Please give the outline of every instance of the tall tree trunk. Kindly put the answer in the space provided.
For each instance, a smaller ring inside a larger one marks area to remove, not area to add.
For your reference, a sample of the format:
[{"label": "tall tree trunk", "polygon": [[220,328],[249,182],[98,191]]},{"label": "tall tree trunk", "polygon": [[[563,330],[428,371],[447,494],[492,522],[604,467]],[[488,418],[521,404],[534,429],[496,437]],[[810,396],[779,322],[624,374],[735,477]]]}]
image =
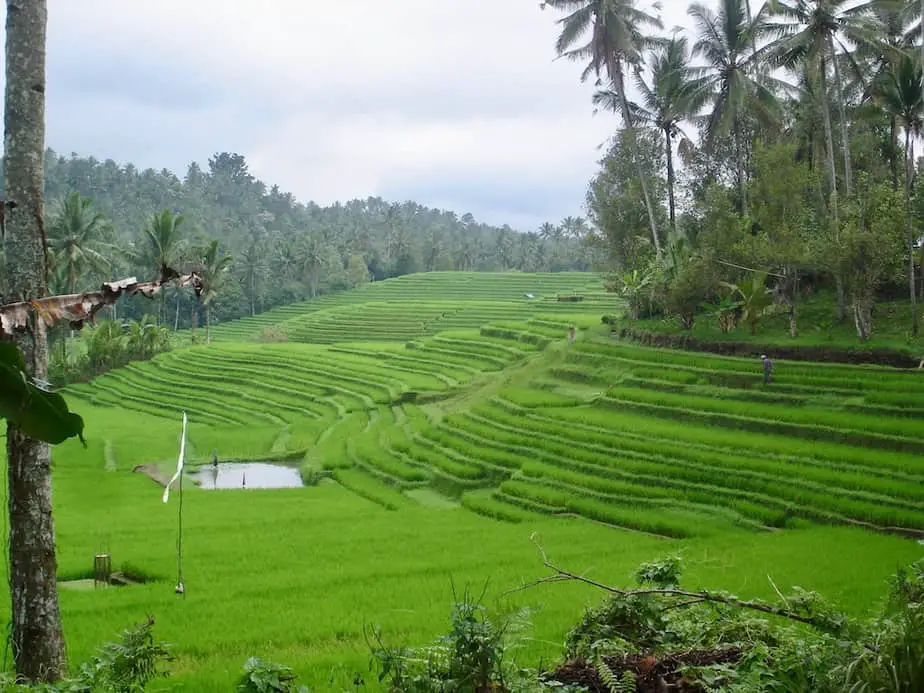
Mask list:
[{"label": "tall tree trunk", "polygon": [[197,331],[197,327],[198,319],[197,321],[198,311],[198,300],[194,299],[192,304],[191,315],[191,326],[192,342],[195,343]]},{"label": "tall tree trunk", "polygon": [[616,85],[626,132],[628,136],[630,147],[630,155],[635,165],[642,190],[650,225],[656,256],[660,258],[662,251],[661,243],[659,238],[654,211],[649,192],[647,179],[638,157],[638,153],[635,128],[631,116],[625,91],[624,79],[621,67],[617,62],[611,60],[610,71]]},{"label": "tall tree trunk", "polygon": [[[919,331],[919,321],[917,309],[917,295],[915,275],[914,228],[911,206],[911,187],[913,175],[914,156],[913,151],[913,144],[911,140],[911,129],[906,123],[905,130],[906,164],[905,169],[905,208],[909,248],[909,281],[912,335],[917,338]],[[924,15],[921,20],[924,21]]]},{"label": "tall tree trunk", "polygon": [[820,85],[822,93],[822,111],[826,145],[825,157],[830,201],[830,209],[835,222],[839,224],[838,191],[834,153],[834,145],[829,101],[827,95],[826,63],[822,59],[820,75]]},{"label": "tall tree trunk", "polygon": [[890,141],[889,164],[890,170],[892,177],[893,190],[897,191],[899,186],[899,170],[897,158],[898,144],[898,126],[896,116],[890,117]]},{"label": "tall tree trunk", "polygon": [[849,124],[847,118],[845,100],[839,66],[836,56],[833,38],[829,37],[828,41],[829,45],[830,58],[834,69],[835,86],[838,103],[842,142],[842,150],[844,161],[844,185],[845,195],[849,198],[852,193],[852,168],[849,133]]},{"label": "tall tree trunk", "polygon": [[251,312],[251,316],[254,316],[256,314],[255,307],[255,271],[252,271],[250,277],[250,294]]},{"label": "tall tree trunk", "polygon": [[675,175],[673,163],[672,142],[672,136],[669,128],[665,128],[665,146],[667,175],[669,202],[669,214],[670,224],[675,234],[677,233],[677,228],[675,214]]},{"label": "tall tree trunk", "polygon": [[[839,246],[840,227],[839,218],[838,192],[832,126],[829,101],[827,97],[827,90],[826,61],[822,58],[820,66],[820,79],[822,110],[824,125],[826,145],[826,164],[829,187],[829,207],[831,214],[831,220],[834,225],[835,245]],[[845,298],[842,275],[839,265],[834,272],[837,301],[837,321],[843,321],[846,315]]]},{"label": "tall tree trunk", "polygon": [[854,322],[859,339],[863,343],[867,342],[871,334],[872,310],[873,302],[866,298],[854,298],[853,305]]},{"label": "tall tree trunk", "polygon": [[736,153],[736,173],[738,180],[739,192],[741,204],[741,215],[747,218],[749,211],[745,173],[744,156],[743,145],[741,141],[740,125],[736,122],[734,129],[734,138]]},{"label": "tall tree trunk", "polygon": [[798,335],[797,305],[799,292],[799,271],[794,267],[786,267],[783,272],[786,277],[785,282],[785,293],[788,303],[788,312],[790,336],[795,339]]},{"label": "tall tree trunk", "polygon": [[[4,185],[7,205],[4,243],[8,300],[27,300],[41,297],[47,293],[44,217],[45,67],[47,0],[7,0],[6,59]],[[7,442],[9,509],[9,544],[13,656],[16,673],[28,681],[45,682],[60,680],[66,666],[66,654],[57,598],[55,532],[52,513],[51,458],[49,445],[27,438],[16,426],[8,425]],[[34,377],[47,377],[47,345],[44,325],[38,320],[32,333],[16,340]]]},{"label": "tall tree trunk", "polygon": [[206,303],[204,307],[205,313],[205,324],[206,340],[206,344],[210,344],[210,304]]}]

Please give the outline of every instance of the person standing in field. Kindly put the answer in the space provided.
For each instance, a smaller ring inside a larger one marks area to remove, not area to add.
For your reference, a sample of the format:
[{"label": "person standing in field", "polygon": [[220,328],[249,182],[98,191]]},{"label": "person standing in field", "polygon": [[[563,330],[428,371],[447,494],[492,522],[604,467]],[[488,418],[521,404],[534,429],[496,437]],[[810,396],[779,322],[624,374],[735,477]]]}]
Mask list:
[{"label": "person standing in field", "polygon": [[769,384],[772,379],[773,365],[771,361],[766,354],[762,354],[761,357],[763,365],[763,378],[765,384]]}]

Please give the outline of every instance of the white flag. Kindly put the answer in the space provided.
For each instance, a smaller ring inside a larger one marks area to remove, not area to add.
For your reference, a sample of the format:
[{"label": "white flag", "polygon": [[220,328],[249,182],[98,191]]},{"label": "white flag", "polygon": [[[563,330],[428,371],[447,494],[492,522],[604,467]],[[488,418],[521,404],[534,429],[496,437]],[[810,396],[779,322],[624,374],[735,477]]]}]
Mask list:
[{"label": "white flag", "polygon": [[162,500],[165,504],[168,501],[170,486],[179,478],[182,473],[184,462],[186,437],[187,423],[187,415],[184,410],[183,417],[183,424],[180,448],[176,472],[165,487]]}]

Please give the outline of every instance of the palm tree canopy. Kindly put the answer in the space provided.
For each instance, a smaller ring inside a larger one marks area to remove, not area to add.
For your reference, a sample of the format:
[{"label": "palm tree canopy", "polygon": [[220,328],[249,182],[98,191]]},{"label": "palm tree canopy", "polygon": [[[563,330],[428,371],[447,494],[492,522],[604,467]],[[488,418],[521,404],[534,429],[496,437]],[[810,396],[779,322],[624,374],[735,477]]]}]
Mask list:
[{"label": "palm tree canopy", "polygon": [[[673,37],[656,48],[650,56],[646,66],[651,78],[647,81],[642,70],[635,71],[635,85],[641,96],[641,103],[632,102],[629,107],[634,120],[669,134],[673,137],[683,134],[679,124],[695,115],[702,107],[711,94],[703,80],[694,78],[689,62],[688,41],[682,37]],[[618,93],[612,89],[595,91],[593,103],[618,112],[620,107]]]},{"label": "palm tree canopy", "polygon": [[136,256],[135,260],[158,272],[164,265],[173,266],[179,260],[187,245],[186,241],[182,236],[183,215],[174,213],[165,208],[161,213],[153,215],[150,224],[144,229],[143,237],[146,242],[143,248]]},{"label": "palm tree canopy", "polygon": [[915,58],[905,56],[895,64],[893,68],[879,84],[876,90],[876,96],[886,112],[895,117],[915,136],[920,134],[924,123],[924,85],[922,85],[922,68]]},{"label": "palm tree canopy", "polygon": [[920,8],[918,3],[903,4],[888,2],[880,2],[872,5],[871,12],[882,33],[875,43],[862,43],[857,45],[855,53],[851,60],[851,65],[863,69],[863,74],[858,75],[853,69],[849,86],[852,92],[860,94],[863,100],[872,99],[876,83],[883,79],[887,79],[895,64],[905,56],[911,55],[919,49],[916,45],[915,28],[908,29],[912,15],[911,7]]},{"label": "palm tree canopy", "polygon": [[709,89],[713,95],[713,110],[706,120],[707,142],[713,142],[716,138],[729,134],[743,115],[750,112],[765,128],[775,125],[780,120],[780,108],[775,89],[789,89],[788,85],[758,69],[761,53],[753,48],[767,33],[767,5],[749,21],[743,0],[719,0],[719,9],[717,13],[699,2],[689,6],[688,13],[694,20],[698,37],[693,47],[693,55],[705,59],[706,67],[692,72],[701,78],[703,87]]},{"label": "palm tree canopy", "polygon": [[47,231],[51,267],[64,283],[67,291],[74,292],[78,281],[88,279],[90,275],[106,275],[111,267],[110,257],[115,246],[108,242],[113,229],[104,214],[92,212],[92,200],[73,191],[65,198]]},{"label": "palm tree canopy", "polygon": [[223,252],[219,247],[218,239],[213,239],[204,249],[199,272],[202,285],[201,300],[204,305],[209,304],[217,295],[228,275],[229,270],[233,262],[233,257]]},{"label": "palm tree canopy", "polygon": [[567,15],[557,21],[563,27],[554,47],[560,56],[575,60],[587,61],[587,65],[582,74],[582,81],[592,74],[599,78],[604,71],[612,81],[616,78],[614,72],[624,64],[638,65],[642,62],[644,50],[654,42],[645,32],[649,29],[661,28],[662,24],[659,18],[637,7],[635,0],[545,0],[539,7],[547,6],[566,11]]},{"label": "palm tree canopy", "polygon": [[[843,55],[849,58],[853,53],[848,47],[848,43],[869,50],[878,50],[886,33],[886,26],[882,24],[873,8],[882,3],[867,2],[857,5],[849,0],[772,0],[766,7],[769,11],[770,18],[766,24],[766,31],[777,38],[766,51],[776,65],[791,69],[804,61],[812,62],[826,55],[836,45],[840,47]],[[858,63],[851,61],[854,72],[859,74],[861,69]]]}]

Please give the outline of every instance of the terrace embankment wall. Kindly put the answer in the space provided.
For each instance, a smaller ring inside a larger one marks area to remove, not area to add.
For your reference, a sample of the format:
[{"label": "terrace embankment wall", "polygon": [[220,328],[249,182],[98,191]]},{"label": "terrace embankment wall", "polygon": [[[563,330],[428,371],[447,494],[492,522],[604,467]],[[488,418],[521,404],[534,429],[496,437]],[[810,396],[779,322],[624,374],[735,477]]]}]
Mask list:
[{"label": "terrace embankment wall", "polygon": [[918,368],[922,363],[922,358],[898,351],[885,349],[850,349],[831,346],[790,346],[731,341],[714,341],[700,340],[690,335],[642,330],[624,327],[612,331],[612,335],[623,340],[630,340],[646,346],[662,347],[705,352],[728,356],[754,356],[765,353],[776,359],[786,360],[880,365],[898,368]]}]

